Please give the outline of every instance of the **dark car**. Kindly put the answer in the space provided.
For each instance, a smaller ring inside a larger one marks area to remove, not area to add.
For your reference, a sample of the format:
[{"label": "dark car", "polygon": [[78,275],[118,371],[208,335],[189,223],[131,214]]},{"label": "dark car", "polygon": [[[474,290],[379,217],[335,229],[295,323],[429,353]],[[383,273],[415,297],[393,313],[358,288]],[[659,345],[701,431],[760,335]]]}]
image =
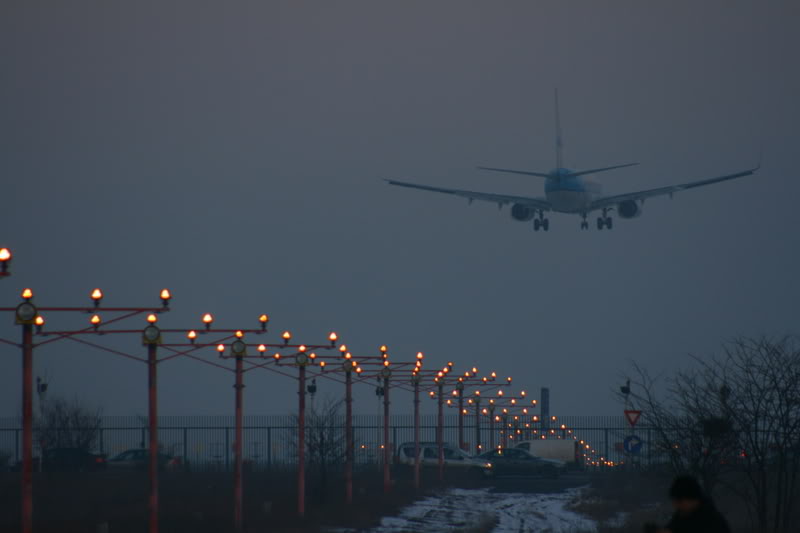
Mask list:
[{"label": "dark car", "polygon": [[511,475],[530,476],[535,475],[551,477],[558,477],[563,467],[563,463],[556,461],[537,457],[523,450],[511,448],[510,449],[494,450],[479,455],[480,458],[494,465],[494,472],[496,476],[506,476]]},{"label": "dark car", "polygon": [[[149,465],[149,449],[131,449],[122,452],[108,460],[108,464],[109,468],[121,470],[147,470]],[[174,457],[164,453],[158,453],[158,467],[160,471],[180,469],[182,462],[181,457]]]},{"label": "dark car", "polygon": [[[106,459],[104,455],[92,453],[86,450],[79,448],[53,448],[44,450],[41,458],[33,458],[32,466],[34,471],[39,470],[41,461],[41,470],[45,472],[85,472],[102,470],[106,468]],[[16,471],[21,471],[21,462],[18,462],[12,469]]]}]

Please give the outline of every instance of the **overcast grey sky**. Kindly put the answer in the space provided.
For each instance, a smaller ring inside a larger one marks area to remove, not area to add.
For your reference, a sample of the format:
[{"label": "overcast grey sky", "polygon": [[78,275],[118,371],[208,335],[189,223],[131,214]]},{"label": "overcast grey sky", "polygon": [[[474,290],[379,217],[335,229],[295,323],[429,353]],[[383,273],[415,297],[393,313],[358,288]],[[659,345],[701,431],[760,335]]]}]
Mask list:
[{"label": "overcast grey sky", "polygon": [[[609,414],[620,410],[610,392],[631,358],[658,371],[686,365],[688,353],[709,354],[732,335],[796,333],[799,284],[797,142],[800,37],[796,2],[166,2],[73,2],[4,2],[0,8],[0,245],[14,248],[13,277],[0,283],[4,305],[16,305],[21,287],[34,287],[39,305],[81,304],[95,285],[106,290],[108,305],[154,304],[162,286],[174,291],[174,311],[161,321],[166,328],[198,324],[201,312],[212,311],[222,327],[250,326],[262,311],[272,315],[275,332],[286,327],[312,342],[334,329],[360,354],[386,342],[397,359],[424,350],[432,367],[450,359],[512,376],[529,392],[550,385],[555,414]],[[554,165],[552,92],[560,88],[567,167],[586,168],[639,161],[640,166],[598,176],[610,193],[637,190],[732,172],[754,165],[763,146],[764,167],[756,176],[647,202],[642,219],[617,222],[613,231],[579,231],[579,217],[552,215],[548,234],[511,220],[507,209],[388,186],[380,179],[390,177],[454,187],[540,196],[542,180],[478,172],[475,164],[546,171]],[[114,414],[145,413],[145,366],[65,342],[36,352],[36,374],[48,376],[54,394],[77,396]],[[231,376],[189,361],[173,361],[160,366],[162,414],[231,413]],[[251,374],[245,396],[248,413],[284,413],[294,405],[294,382],[264,373]],[[19,407],[19,355],[8,347],[0,349],[0,415],[16,415]],[[362,387],[357,412],[375,412],[373,388]],[[48,327],[72,326],[75,318],[48,316]],[[0,336],[18,338],[8,316]],[[408,412],[411,403],[402,395],[393,407]],[[339,386],[324,384],[322,393],[339,394]]]}]

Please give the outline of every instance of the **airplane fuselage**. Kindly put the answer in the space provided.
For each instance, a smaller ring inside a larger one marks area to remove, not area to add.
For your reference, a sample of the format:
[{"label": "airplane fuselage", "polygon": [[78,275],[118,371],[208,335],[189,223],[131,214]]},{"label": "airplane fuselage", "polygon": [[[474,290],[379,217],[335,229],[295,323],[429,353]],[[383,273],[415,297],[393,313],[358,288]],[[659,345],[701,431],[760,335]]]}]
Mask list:
[{"label": "airplane fuselage", "polygon": [[545,192],[547,200],[552,204],[553,211],[565,213],[580,213],[588,211],[592,202],[601,196],[601,185],[585,179],[581,176],[572,176],[569,169],[560,168],[550,171],[545,183]]}]

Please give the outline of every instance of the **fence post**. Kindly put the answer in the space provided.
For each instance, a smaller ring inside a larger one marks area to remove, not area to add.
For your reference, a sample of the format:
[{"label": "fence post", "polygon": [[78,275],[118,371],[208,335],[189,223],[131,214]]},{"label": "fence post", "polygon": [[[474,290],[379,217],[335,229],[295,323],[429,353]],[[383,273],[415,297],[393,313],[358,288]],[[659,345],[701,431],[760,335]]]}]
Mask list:
[{"label": "fence post", "polygon": [[267,465],[271,470],[272,462],[272,428],[267,426]]},{"label": "fence post", "polygon": [[230,449],[229,432],[229,428],[225,427],[225,470],[228,471],[229,469]]}]

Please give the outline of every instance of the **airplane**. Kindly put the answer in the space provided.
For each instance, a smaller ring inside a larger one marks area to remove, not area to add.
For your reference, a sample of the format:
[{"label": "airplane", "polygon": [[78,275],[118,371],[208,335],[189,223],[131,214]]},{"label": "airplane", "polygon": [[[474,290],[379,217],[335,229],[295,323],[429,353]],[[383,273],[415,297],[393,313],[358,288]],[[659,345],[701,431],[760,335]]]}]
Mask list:
[{"label": "airplane", "polygon": [[600,184],[585,178],[590,175],[635,166],[637,162],[584,170],[573,170],[563,167],[563,146],[557,90],[555,91],[555,102],[556,136],[555,141],[556,167],[548,172],[538,172],[491,167],[476,167],[481,170],[544,178],[544,197],[527,197],[439,187],[389,179],[385,180],[391,185],[449,194],[467,198],[469,205],[475,200],[497,203],[499,208],[511,203],[511,219],[522,222],[533,221],[534,231],[549,231],[549,219],[544,216],[546,212],[576,214],[582,216],[581,229],[586,230],[589,226],[587,219],[589,214],[596,211],[601,213],[596,222],[598,230],[613,229],[613,220],[608,213],[615,210],[620,219],[631,219],[641,216],[646,198],[667,195],[672,197],[674,193],[738,178],[754,174],[760,167],[760,163],[756,167],[730,174],[669,186],[603,197]]}]

